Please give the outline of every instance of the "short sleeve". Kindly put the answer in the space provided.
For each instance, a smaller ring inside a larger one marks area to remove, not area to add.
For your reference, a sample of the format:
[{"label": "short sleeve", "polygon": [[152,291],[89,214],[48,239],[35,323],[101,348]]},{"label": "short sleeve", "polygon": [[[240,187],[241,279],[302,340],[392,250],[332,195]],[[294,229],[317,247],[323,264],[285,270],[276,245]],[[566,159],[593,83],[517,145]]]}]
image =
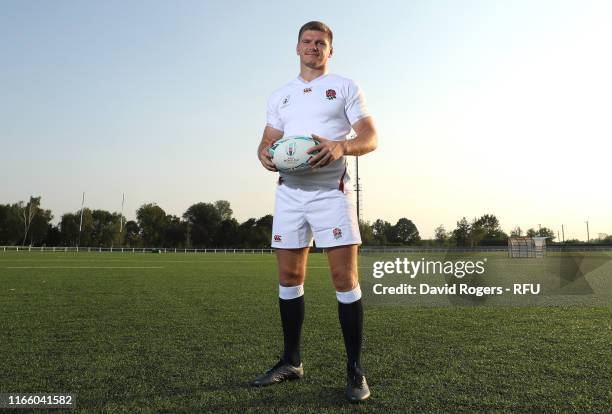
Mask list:
[{"label": "short sleeve", "polygon": [[346,103],[345,106],[345,111],[348,119],[351,125],[355,124],[359,120],[370,115],[368,111],[364,93],[354,81],[350,80],[348,83]]},{"label": "short sleeve", "polygon": [[284,130],[283,125],[278,112],[278,101],[277,94],[272,94],[268,100],[267,105],[267,113],[266,124],[271,127],[277,130],[282,131]]}]

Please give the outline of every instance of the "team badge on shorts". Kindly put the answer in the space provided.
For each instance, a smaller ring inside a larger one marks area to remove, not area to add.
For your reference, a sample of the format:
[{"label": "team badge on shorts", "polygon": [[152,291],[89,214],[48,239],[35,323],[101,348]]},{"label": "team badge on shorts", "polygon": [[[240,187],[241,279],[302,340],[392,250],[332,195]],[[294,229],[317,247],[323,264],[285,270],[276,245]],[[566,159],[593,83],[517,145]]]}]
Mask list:
[{"label": "team badge on shorts", "polygon": [[336,91],[332,89],[328,89],[326,92],[326,97],[329,101],[330,100],[336,99]]},{"label": "team badge on shorts", "polygon": [[281,242],[282,240],[281,235],[276,234],[275,236],[274,234],[274,241],[277,242]]},{"label": "team badge on shorts", "polygon": [[335,239],[339,239],[342,238],[342,232],[340,228],[334,228],[333,231],[333,235]]}]

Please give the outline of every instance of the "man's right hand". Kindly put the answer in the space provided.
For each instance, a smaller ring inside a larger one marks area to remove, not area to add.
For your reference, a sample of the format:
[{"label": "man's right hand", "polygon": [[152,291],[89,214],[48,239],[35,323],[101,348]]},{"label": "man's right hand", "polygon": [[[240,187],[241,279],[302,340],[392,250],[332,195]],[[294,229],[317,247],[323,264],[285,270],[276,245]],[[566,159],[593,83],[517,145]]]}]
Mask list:
[{"label": "man's right hand", "polygon": [[258,157],[263,167],[270,171],[277,172],[278,172],[277,168],[276,167],[272,161],[272,157],[271,156],[268,152],[268,147],[264,146],[260,146],[259,152],[258,153]]},{"label": "man's right hand", "polygon": [[261,163],[263,167],[270,171],[274,172],[278,172],[277,168],[272,161],[272,156],[268,152],[268,150],[272,144],[282,138],[283,132],[271,127],[267,124],[263,133],[262,139],[259,145],[258,150],[258,158]]}]

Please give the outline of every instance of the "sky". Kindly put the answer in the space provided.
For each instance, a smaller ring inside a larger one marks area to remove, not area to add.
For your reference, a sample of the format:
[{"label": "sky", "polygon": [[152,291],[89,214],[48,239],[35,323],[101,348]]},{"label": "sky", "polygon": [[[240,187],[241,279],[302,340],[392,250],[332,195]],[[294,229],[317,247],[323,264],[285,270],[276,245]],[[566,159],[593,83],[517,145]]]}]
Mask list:
[{"label": "sky", "polygon": [[298,75],[299,63],[294,51],[299,27],[308,20],[322,20],[334,30],[334,52],[329,71],[355,80],[363,90],[379,133],[379,149],[360,158],[363,218],[372,221],[379,218],[395,223],[401,216],[413,220],[424,238],[431,237],[437,225],[454,230],[457,220],[495,213],[504,230],[545,226],[559,232],[563,223],[566,237],[586,240],[586,220],[592,238],[601,233],[612,234],[611,148],[612,128],[612,54],[608,53],[612,30],[612,3],[605,1],[309,1],[58,1],[2,0],[0,21],[0,203],[11,203],[41,195],[43,207],[53,210],[56,223],[63,213],[79,210],[83,191],[88,207],[120,212],[123,192],[126,196],[124,215],[132,220],[139,205],[154,201],[168,213],[180,216],[193,203],[228,199],[238,221],[273,213],[275,176],[260,166],[255,154],[265,122],[265,104],[271,92]]}]

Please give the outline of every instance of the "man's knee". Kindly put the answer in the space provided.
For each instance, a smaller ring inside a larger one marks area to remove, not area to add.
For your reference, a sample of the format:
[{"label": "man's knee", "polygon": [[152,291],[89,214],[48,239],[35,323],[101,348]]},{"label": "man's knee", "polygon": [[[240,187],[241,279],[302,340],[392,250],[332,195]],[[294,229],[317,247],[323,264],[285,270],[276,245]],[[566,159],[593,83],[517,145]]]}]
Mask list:
[{"label": "man's knee", "polygon": [[345,269],[335,269],[331,271],[332,275],[332,279],[335,287],[337,291],[343,292],[352,290],[356,286],[357,282],[357,276],[355,272]]},{"label": "man's knee", "polygon": [[304,278],[304,273],[291,269],[281,269],[279,272],[279,281],[282,286],[295,286],[303,284]]}]

